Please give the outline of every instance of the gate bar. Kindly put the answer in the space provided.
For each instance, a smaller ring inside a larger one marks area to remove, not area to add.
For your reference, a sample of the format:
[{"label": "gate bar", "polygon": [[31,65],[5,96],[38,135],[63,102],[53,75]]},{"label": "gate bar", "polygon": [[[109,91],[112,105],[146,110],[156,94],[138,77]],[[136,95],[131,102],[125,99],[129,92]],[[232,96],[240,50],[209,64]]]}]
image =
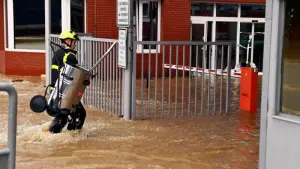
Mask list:
[{"label": "gate bar", "polygon": [[[17,115],[17,99],[18,99],[16,90],[11,84],[7,83],[0,83],[0,91],[4,91],[8,93],[9,97],[8,120],[8,138],[7,140],[8,144],[8,148],[1,151],[0,152],[0,164],[1,168],[15,169],[16,149],[16,135]],[[1,158],[6,157],[8,156],[8,161],[1,160]]]}]

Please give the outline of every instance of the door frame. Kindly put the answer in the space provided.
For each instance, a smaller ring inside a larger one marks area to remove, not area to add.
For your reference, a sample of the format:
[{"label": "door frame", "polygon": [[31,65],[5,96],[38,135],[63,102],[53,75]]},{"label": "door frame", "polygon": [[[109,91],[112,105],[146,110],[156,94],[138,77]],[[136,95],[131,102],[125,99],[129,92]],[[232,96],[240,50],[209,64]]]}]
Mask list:
[{"label": "door frame", "polygon": [[[212,23],[211,33],[212,35],[211,40],[212,38],[212,42],[215,42],[216,40],[216,22],[236,22],[237,24],[237,31],[236,44],[235,46],[236,50],[236,54],[235,58],[236,62],[235,69],[239,69],[238,68],[240,49],[239,45],[240,37],[240,24],[243,23],[252,23],[253,20],[257,21],[259,23],[265,23],[265,18],[243,18],[239,16],[237,17],[220,17],[212,16],[214,17],[202,16],[191,16],[191,27],[193,23],[194,24],[197,24],[206,23],[207,26],[207,22],[211,21]],[[215,52],[213,49],[212,54],[212,58],[213,60],[215,56]],[[211,68],[214,69],[214,65],[211,65]],[[207,28],[205,33],[207,33]],[[192,31],[191,33],[191,38],[192,36]],[[213,48],[214,50],[214,45]]]},{"label": "door frame", "polygon": [[[190,32],[191,30],[190,37],[190,41],[193,41],[192,37],[193,35],[193,25],[204,25],[203,39],[202,39],[199,41],[207,42],[207,37],[208,25],[208,21],[198,21],[196,22],[191,22],[190,27]],[[206,61],[207,57],[205,54],[204,58],[205,56],[204,61],[204,66],[205,64],[204,69],[208,68],[207,67]],[[202,50],[206,50],[207,48],[207,46],[204,46],[200,49]]]},{"label": "door frame", "polygon": [[208,21],[203,21],[199,20],[201,21],[197,21],[193,22],[193,20],[190,25],[191,32],[190,37],[191,42],[192,40],[192,32],[193,30],[192,25],[198,24],[196,25],[204,25],[204,34],[203,32],[204,36],[203,41],[206,42],[207,42],[207,37],[208,25]]},{"label": "door frame", "polygon": [[[253,35],[256,33],[255,28],[256,30],[255,25],[258,24],[264,24],[266,23],[261,20],[251,20],[253,21],[249,22],[244,21],[240,22],[238,26],[239,28],[238,33],[239,31],[239,41],[238,41],[237,41],[238,46],[242,44],[239,43],[238,42],[240,42],[241,30],[241,24],[251,24],[251,35],[253,38]],[[247,57],[249,57],[248,61],[253,62],[254,56],[254,42],[252,38],[251,42],[251,44],[249,50],[250,55]],[[236,57],[236,62],[238,62],[240,58],[238,57]],[[246,49],[247,51],[247,45],[242,47],[246,47],[245,51]],[[254,40],[255,40],[255,36],[254,35]],[[239,48],[238,48],[239,50],[241,49]]]},{"label": "door frame", "polygon": [[[200,25],[204,25],[204,29],[203,36],[204,34],[203,41],[206,42],[207,42],[208,34],[208,23],[209,21],[204,20],[200,19],[196,19],[192,20],[191,18],[190,31],[191,31],[190,35],[190,39],[192,42],[193,31],[192,26],[195,25],[199,24]],[[214,59],[215,53],[214,48],[215,50],[215,46],[212,46],[212,51],[211,55],[212,59]],[[207,67],[206,59],[207,61],[207,57],[205,54],[204,65],[205,65],[204,69],[208,68]],[[211,39],[213,40],[213,38],[215,35],[216,34],[212,32],[211,37],[212,35]],[[214,65],[213,63],[210,65],[211,69],[214,69]],[[208,49],[207,48],[207,46],[205,46],[201,49],[204,50]],[[212,25],[212,30],[214,26]],[[213,22],[212,22],[212,24],[215,24]]]}]

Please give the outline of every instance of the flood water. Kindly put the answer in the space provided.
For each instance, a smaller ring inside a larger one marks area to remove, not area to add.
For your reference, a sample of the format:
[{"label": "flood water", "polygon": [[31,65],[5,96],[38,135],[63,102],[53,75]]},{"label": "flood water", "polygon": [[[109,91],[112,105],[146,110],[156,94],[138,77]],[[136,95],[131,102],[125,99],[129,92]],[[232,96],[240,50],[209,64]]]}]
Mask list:
[{"label": "flood water", "polygon": [[[115,116],[111,116],[87,106],[87,118],[84,128],[80,131],[65,131],[59,134],[50,134],[47,130],[50,123],[51,119],[46,113],[37,114],[32,112],[29,107],[29,102],[32,97],[37,94],[43,94],[44,90],[44,86],[39,77],[7,77],[0,75],[0,82],[10,82],[16,87],[18,94],[18,104],[17,148],[16,169],[72,169],[76,168],[81,169],[114,169],[118,168],[123,169],[140,169],[142,168],[151,169],[251,169],[258,168],[259,128],[259,113],[255,115],[238,110],[238,104],[233,104],[231,108],[232,112],[230,115],[225,115],[205,116],[151,120],[124,121]],[[0,92],[0,148],[4,148],[7,143],[7,109],[8,97],[4,92]],[[232,90],[238,90],[237,86]],[[237,94],[232,97],[239,97]]]}]

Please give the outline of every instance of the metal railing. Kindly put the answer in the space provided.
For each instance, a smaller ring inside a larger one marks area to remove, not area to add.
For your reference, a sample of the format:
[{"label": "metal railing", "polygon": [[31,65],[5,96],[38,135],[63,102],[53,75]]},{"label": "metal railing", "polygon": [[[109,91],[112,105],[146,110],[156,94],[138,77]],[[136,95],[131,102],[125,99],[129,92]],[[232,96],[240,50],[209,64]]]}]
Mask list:
[{"label": "metal railing", "polygon": [[[132,94],[133,98],[132,105],[133,113],[132,115],[133,119],[156,118],[187,116],[209,115],[226,113],[230,113],[230,79],[233,72],[231,70],[231,54],[232,42],[175,42],[139,41],[134,43],[133,78]],[[136,53],[136,49],[139,49],[140,53]],[[147,53],[144,52],[147,47]],[[148,49],[152,48],[153,52]],[[215,51],[214,56],[211,54]],[[217,69],[210,69],[214,67]]]},{"label": "metal railing", "polygon": [[[80,37],[80,41],[77,45],[77,59],[81,66],[87,69],[91,69],[102,56],[109,50],[110,51],[104,59],[97,65],[93,71],[93,74],[97,74],[85,91],[82,101],[85,104],[115,115],[121,115],[122,105],[122,88],[123,84],[122,77],[123,70],[118,67],[118,45],[117,40],[100,38],[84,37]],[[50,34],[50,40],[60,45],[60,42],[57,35]],[[50,56],[53,56],[53,52],[51,49]],[[115,42],[117,45],[112,46]],[[57,50],[58,46],[53,49]]]},{"label": "metal railing", "polygon": [[15,169],[16,149],[16,135],[17,115],[17,104],[18,99],[16,90],[11,84],[5,83],[0,83],[0,92],[3,91],[7,92],[9,96],[9,101],[8,108],[9,106],[8,113],[8,148],[4,149],[5,150],[0,150],[0,168],[3,169]]}]

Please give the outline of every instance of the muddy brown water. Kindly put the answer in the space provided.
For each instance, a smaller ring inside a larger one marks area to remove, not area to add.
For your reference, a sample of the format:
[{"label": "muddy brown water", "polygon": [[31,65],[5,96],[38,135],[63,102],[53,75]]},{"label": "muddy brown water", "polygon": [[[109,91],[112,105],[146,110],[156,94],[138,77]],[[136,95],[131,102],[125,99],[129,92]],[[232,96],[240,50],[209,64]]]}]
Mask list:
[{"label": "muddy brown water", "polygon": [[[44,84],[40,81],[39,77],[26,77],[6,76],[0,75],[0,82],[10,82],[16,87],[18,94],[18,105],[17,148],[16,169],[57,169],[55,168],[71,169],[75,168],[82,169],[112,168],[137,169],[143,168],[150,169],[250,169],[257,168],[258,162],[259,132],[259,113],[255,115],[245,112],[239,111],[237,102],[235,102],[231,108],[233,112],[229,115],[204,116],[150,120],[124,121],[118,117],[109,115],[85,105],[87,112],[87,119],[84,128],[80,131],[65,131],[59,134],[51,134],[47,131],[51,118],[46,113],[36,114],[31,111],[29,107],[29,101],[35,94],[43,94],[44,90]],[[0,148],[4,148],[7,143],[7,111],[8,97],[4,92],[0,92]],[[232,92],[238,92],[238,87],[234,87]],[[233,96],[238,98],[238,94]],[[12,80],[18,80],[13,83]]]}]

